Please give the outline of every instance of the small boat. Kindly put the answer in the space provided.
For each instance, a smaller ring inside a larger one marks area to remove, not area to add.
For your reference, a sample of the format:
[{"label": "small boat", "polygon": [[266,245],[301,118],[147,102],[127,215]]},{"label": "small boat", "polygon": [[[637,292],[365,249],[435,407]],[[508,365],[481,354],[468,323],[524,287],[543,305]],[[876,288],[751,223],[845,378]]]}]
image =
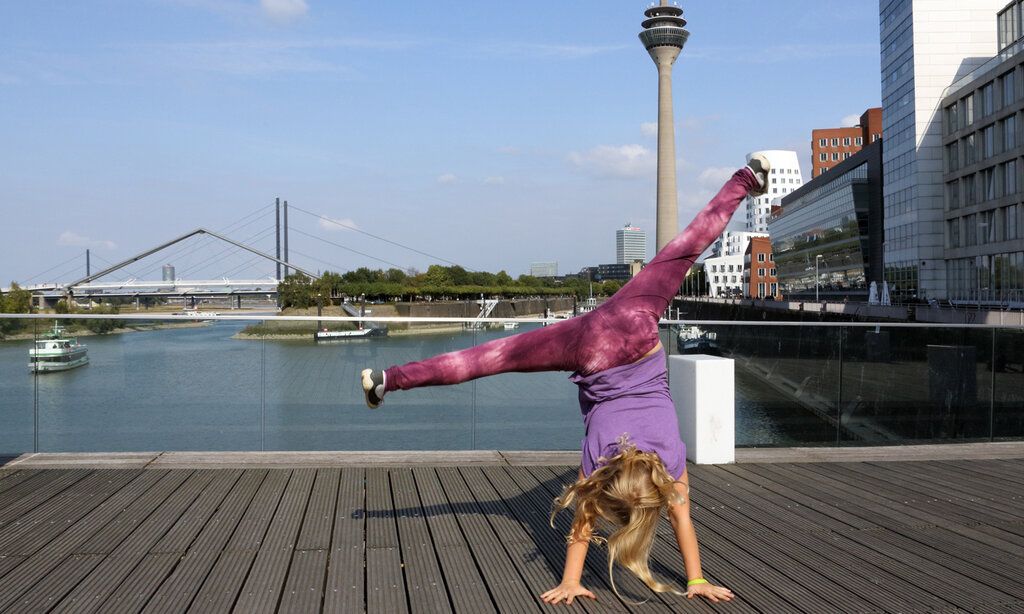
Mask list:
[{"label": "small boat", "polygon": [[504,330],[514,330],[518,328],[519,327],[519,323],[515,322],[504,322],[503,325]]},{"label": "small boat", "polygon": [[77,339],[64,337],[64,329],[55,323],[53,330],[45,334],[43,338],[36,340],[33,348],[29,350],[30,363],[29,367],[33,372],[40,373],[70,370],[88,364],[87,346],[78,343]]},{"label": "small boat", "polygon": [[316,331],[314,334],[314,340],[318,342],[327,341],[336,341],[367,338],[387,335],[387,328],[381,327],[368,327],[363,329],[342,331],[330,331],[326,329]]},{"label": "small boat", "polygon": [[720,355],[720,349],[717,342],[717,333],[704,331],[697,326],[686,326],[681,329],[678,334],[678,354],[699,354]]}]

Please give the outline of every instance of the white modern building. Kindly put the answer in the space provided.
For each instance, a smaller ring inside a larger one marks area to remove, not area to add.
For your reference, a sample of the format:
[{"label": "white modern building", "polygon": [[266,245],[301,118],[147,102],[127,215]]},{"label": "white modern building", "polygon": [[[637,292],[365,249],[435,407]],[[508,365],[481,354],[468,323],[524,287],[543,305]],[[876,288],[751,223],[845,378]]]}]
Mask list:
[{"label": "white modern building", "polygon": [[1008,0],[880,0],[881,88],[883,109],[884,227],[884,274],[895,299],[947,299],[944,234],[943,155],[941,105],[945,90],[952,84],[994,56],[997,50],[996,14]]},{"label": "white modern building", "polygon": [[742,294],[743,285],[744,253],[708,258],[704,260],[705,271],[709,288],[710,297],[722,297],[738,295]]},{"label": "white modern building", "polygon": [[751,238],[756,237],[768,237],[768,232],[728,231],[724,231],[712,246],[712,257],[742,255],[745,253]]},{"label": "white modern building", "polygon": [[746,200],[746,231],[766,234],[772,206],[779,205],[782,198],[802,186],[802,176],[797,152],[788,150],[765,150],[749,153],[746,158],[748,162],[753,155],[762,155],[767,158],[771,166],[769,177],[768,193],[758,197],[748,196]]},{"label": "white modern building", "polygon": [[530,276],[541,278],[546,277],[558,277],[558,262],[535,262],[530,264]]},{"label": "white modern building", "polygon": [[617,230],[615,235],[616,241],[616,264],[628,264],[638,260],[646,262],[647,258],[647,240],[646,233],[639,228],[627,223],[624,227]]}]

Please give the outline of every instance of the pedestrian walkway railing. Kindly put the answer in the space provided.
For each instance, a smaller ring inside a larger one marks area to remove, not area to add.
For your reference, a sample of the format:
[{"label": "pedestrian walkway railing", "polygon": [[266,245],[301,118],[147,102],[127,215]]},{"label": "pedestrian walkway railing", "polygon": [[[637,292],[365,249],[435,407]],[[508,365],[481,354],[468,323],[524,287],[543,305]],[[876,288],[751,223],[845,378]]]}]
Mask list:
[{"label": "pedestrian walkway railing", "polygon": [[[313,341],[314,330],[355,330],[362,318],[196,313],[180,316],[139,313],[107,315],[0,314],[0,455],[28,452],[203,450],[447,450],[469,449],[576,450],[584,433],[575,389],[564,372],[499,375],[449,387],[434,387],[389,394],[378,410],[366,408],[357,375],[365,367],[380,368],[422,359],[558,322],[541,318],[364,318],[388,326],[388,335]],[[662,342],[669,354],[709,353],[734,360],[735,432],[739,446],[867,445],[1024,439],[1024,326],[849,322],[839,323],[664,320],[661,325]],[[88,365],[61,371],[41,372],[30,369],[30,350],[52,331],[55,323],[87,347]]]}]

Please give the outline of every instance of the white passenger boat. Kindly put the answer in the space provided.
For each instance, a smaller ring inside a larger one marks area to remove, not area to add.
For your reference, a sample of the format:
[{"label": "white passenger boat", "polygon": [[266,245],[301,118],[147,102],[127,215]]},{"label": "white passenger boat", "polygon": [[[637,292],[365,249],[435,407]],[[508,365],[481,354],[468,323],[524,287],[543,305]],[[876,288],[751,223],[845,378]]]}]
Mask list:
[{"label": "white passenger boat", "polygon": [[32,371],[40,373],[69,370],[87,364],[89,360],[87,353],[87,346],[78,343],[77,339],[65,337],[63,328],[56,324],[53,330],[46,334],[43,338],[36,340],[33,348],[29,350],[30,361],[29,366]]},{"label": "white passenger boat", "polygon": [[504,330],[514,330],[518,328],[519,327],[519,323],[515,322],[504,322],[503,325]]}]

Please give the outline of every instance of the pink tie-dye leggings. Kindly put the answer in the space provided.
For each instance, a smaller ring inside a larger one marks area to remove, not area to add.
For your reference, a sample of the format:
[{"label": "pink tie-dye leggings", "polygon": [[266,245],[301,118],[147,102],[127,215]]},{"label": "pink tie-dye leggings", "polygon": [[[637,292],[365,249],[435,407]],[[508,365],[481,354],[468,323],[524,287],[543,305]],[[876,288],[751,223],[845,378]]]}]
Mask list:
[{"label": "pink tie-dye leggings", "polygon": [[757,184],[752,172],[745,167],[736,172],[687,228],[664,247],[646,267],[609,299],[592,312],[539,329],[492,341],[473,347],[386,369],[385,391],[404,390],[425,386],[457,384],[482,377],[507,372],[568,371],[587,375],[637,361],[659,343],[658,321],[679,289],[686,273],[698,257],[722,232],[743,199]]}]

